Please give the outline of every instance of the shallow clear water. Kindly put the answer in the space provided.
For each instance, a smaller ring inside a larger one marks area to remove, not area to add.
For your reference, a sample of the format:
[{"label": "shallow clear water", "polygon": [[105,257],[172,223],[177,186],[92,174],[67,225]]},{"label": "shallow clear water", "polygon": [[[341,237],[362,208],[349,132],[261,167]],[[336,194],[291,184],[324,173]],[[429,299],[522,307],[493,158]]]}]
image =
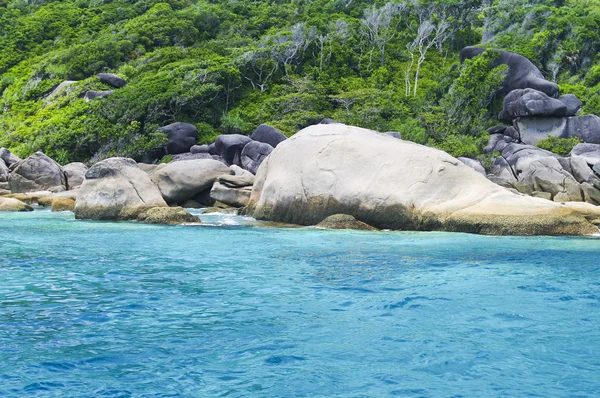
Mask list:
[{"label": "shallow clear water", "polygon": [[213,225],[166,227],[133,224],[74,221],[72,214],[40,211],[24,214],[0,213],[0,396],[115,397],[140,396],[317,397],[451,397],[583,397],[600,395],[600,238],[515,238],[436,233],[375,233],[324,231],[312,229],[277,229],[245,222],[233,216],[205,216],[204,220]]}]

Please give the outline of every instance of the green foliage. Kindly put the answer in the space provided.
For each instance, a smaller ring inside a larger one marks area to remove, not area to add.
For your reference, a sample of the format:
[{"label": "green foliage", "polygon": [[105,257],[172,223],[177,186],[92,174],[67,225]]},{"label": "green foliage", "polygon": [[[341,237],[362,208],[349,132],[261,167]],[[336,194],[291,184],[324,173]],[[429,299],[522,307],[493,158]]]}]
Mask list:
[{"label": "green foliage", "polygon": [[562,156],[568,156],[574,146],[580,143],[580,141],[577,137],[567,138],[559,138],[551,136],[545,139],[538,142],[537,145],[538,147],[549,151]]}]

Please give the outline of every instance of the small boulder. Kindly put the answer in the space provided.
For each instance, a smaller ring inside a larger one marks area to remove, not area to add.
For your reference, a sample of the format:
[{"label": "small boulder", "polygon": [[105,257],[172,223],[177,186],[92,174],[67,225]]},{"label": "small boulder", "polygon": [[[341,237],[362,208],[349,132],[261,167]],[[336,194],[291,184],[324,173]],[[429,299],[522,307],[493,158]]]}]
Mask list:
[{"label": "small boulder", "polygon": [[589,182],[593,176],[593,171],[587,163],[584,158],[575,156],[568,158],[570,162],[572,174],[575,179],[580,183]]},{"label": "small boulder", "polygon": [[8,182],[9,177],[10,173],[8,166],[7,167],[5,163],[1,158],[0,161],[0,182]]},{"label": "small boulder", "polygon": [[84,164],[80,162],[74,162],[63,166],[63,170],[65,174],[67,182],[67,186],[68,190],[71,190],[79,188],[85,179],[85,175],[88,171],[88,167]]},{"label": "small boulder", "polygon": [[241,164],[243,168],[255,175],[259,167],[268,155],[272,152],[274,148],[267,144],[254,141],[246,145],[243,150],[241,154]]},{"label": "small boulder", "polygon": [[210,151],[210,147],[207,145],[194,145],[190,148],[190,152],[193,154],[206,153],[208,154]]},{"label": "small boulder", "polygon": [[230,169],[235,176],[243,176],[254,177],[254,174],[253,174],[237,165],[232,165],[231,164]]},{"label": "small boulder", "polygon": [[251,139],[260,142],[268,144],[273,147],[277,147],[278,144],[286,140],[288,138],[277,129],[269,125],[265,124],[259,125],[251,136]]},{"label": "small boulder", "polygon": [[177,162],[191,160],[209,159],[213,159],[214,160],[213,156],[207,153],[195,153],[187,152],[189,153],[184,153],[173,155],[172,158],[171,162]]},{"label": "small boulder", "polygon": [[584,202],[596,205],[600,204],[600,190],[599,190],[592,185],[588,183],[582,183],[581,186],[584,197]]},{"label": "small boulder", "polygon": [[33,208],[27,204],[17,199],[4,197],[0,197],[0,211],[20,212],[27,211],[33,211]]},{"label": "small boulder", "polygon": [[73,211],[74,211],[75,207],[75,200],[74,200],[70,198],[53,198],[52,203],[51,201],[52,212]]},{"label": "small boulder", "polygon": [[141,170],[134,160],[127,158],[116,158],[107,159],[97,163],[88,170],[76,200],[75,211],[75,218],[80,219],[105,220],[135,220],[139,214],[152,207],[166,207],[167,205],[163,199],[159,190],[152,182],[147,174]]},{"label": "small boulder", "polygon": [[347,214],[336,214],[328,217],[322,221],[317,225],[318,228],[335,230],[336,229],[366,230],[373,231],[378,229],[358,220],[352,216]]},{"label": "small boulder", "polygon": [[567,114],[571,116],[577,115],[580,111],[583,104],[575,95],[571,94],[567,94],[559,97],[558,100],[565,104],[567,108]]},{"label": "small boulder", "polygon": [[65,176],[61,167],[58,163],[41,152],[37,152],[16,164],[11,172],[9,180],[12,193],[22,193],[48,190],[54,192],[58,192],[66,190],[67,185]]},{"label": "small boulder", "polygon": [[324,118],[317,124],[338,124],[341,123],[337,121],[330,118]]},{"label": "small boulder", "polygon": [[198,129],[193,125],[188,123],[176,122],[159,128],[159,130],[165,132],[168,140],[166,146],[166,150],[167,154],[180,154],[189,152],[191,147],[195,145],[198,137]]},{"label": "small boulder", "polygon": [[191,200],[188,200],[184,203],[182,205],[183,208],[189,208],[198,209],[203,207],[200,203],[194,200],[190,199]]},{"label": "small boulder", "polygon": [[216,181],[211,190],[210,195],[214,201],[223,203],[229,206],[239,208],[247,206],[249,202],[252,191],[252,187],[236,188],[229,187]]},{"label": "small boulder", "polygon": [[463,157],[456,158],[466,165],[470,167],[479,173],[485,176],[486,172],[482,164],[477,160],[469,158]]},{"label": "small boulder", "polygon": [[398,139],[402,139],[401,133],[397,132],[389,131],[391,132],[385,132],[381,134],[392,137]]},{"label": "small boulder", "polygon": [[0,159],[4,161],[5,165],[10,168],[15,164],[21,160],[21,159],[13,154],[6,148],[0,148]]},{"label": "small boulder", "polygon": [[84,98],[85,101],[88,102],[99,98],[103,98],[111,95],[115,92],[113,90],[99,91],[94,90],[90,90],[85,93]]},{"label": "small boulder", "polygon": [[145,211],[138,216],[137,221],[144,223],[150,224],[177,225],[187,223],[200,223],[200,219],[194,216],[181,207],[154,207]]},{"label": "small boulder", "polygon": [[101,73],[97,75],[97,77],[101,82],[107,85],[111,86],[115,88],[120,88],[124,87],[127,83],[124,79],[114,74],[110,73]]},{"label": "small boulder", "polygon": [[253,142],[252,138],[238,134],[231,134],[227,135],[219,135],[215,141],[215,147],[218,155],[225,159],[225,162],[230,165],[235,164],[241,166],[241,155],[244,148],[248,143]]},{"label": "small boulder", "polygon": [[501,152],[510,144],[517,141],[511,137],[501,134],[491,134],[490,139],[488,145],[484,149],[484,153],[489,154],[495,151]]},{"label": "small boulder", "polygon": [[580,157],[584,159],[591,168],[600,161],[600,144],[578,144],[571,150],[570,155],[572,157]]},{"label": "small boulder", "polygon": [[251,173],[247,173],[251,175],[241,175],[243,176],[235,175],[231,175],[229,174],[223,175],[218,178],[218,182],[228,187],[233,188],[241,188],[253,185],[255,177]]},{"label": "small boulder", "polygon": [[504,99],[503,109],[499,117],[500,120],[510,122],[515,119],[521,117],[528,117],[532,116],[539,117],[556,117],[575,116],[568,114],[568,107],[562,102],[557,99],[550,97],[544,93],[534,89],[529,88],[525,89],[517,89],[510,92]]},{"label": "small boulder", "polygon": [[201,159],[176,162],[171,163],[152,174],[151,178],[160,191],[165,201],[169,204],[183,203],[198,194],[212,186],[219,176],[230,173],[230,169],[224,164],[215,160],[209,159]]}]

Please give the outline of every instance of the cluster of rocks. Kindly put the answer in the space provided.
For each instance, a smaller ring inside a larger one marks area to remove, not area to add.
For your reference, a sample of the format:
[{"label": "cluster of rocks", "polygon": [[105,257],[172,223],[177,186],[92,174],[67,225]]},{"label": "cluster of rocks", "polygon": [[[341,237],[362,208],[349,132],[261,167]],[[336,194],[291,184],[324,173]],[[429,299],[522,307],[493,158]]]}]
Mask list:
[{"label": "cluster of rocks", "polygon": [[[489,128],[490,141],[484,152],[490,154],[497,154],[488,170],[483,169],[482,163],[474,159],[458,158],[464,163],[487,176],[491,180],[503,186],[527,195],[539,197],[559,202],[587,202],[598,206],[600,199],[600,117],[593,115],[578,116],[582,103],[577,97],[571,94],[559,96],[559,89],[556,84],[545,80],[538,68],[526,58],[520,55],[496,50],[499,54],[496,64],[505,64],[509,67],[507,76],[497,95],[504,96],[503,108],[498,117],[499,121],[507,124]],[[566,158],[534,146],[541,141],[550,137],[563,138],[577,138],[581,143],[575,147]],[[482,53],[484,49],[473,47],[468,47],[461,51],[461,59],[471,58]]]}]

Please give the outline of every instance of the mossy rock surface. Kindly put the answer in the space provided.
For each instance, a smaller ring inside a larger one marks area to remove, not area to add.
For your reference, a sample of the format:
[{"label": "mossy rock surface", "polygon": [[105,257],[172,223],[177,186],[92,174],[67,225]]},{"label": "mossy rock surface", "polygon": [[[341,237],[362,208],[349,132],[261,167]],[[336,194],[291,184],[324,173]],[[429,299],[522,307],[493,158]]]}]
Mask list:
[{"label": "mossy rock surface", "polygon": [[52,207],[52,212],[69,211],[74,211],[75,204],[75,200],[74,200],[70,198],[54,198],[51,205]]},{"label": "mossy rock surface", "polygon": [[33,211],[33,208],[27,204],[17,199],[12,198],[8,198],[2,197],[4,198],[0,198],[0,211],[9,211],[14,212],[29,211]]},{"label": "mossy rock surface", "polygon": [[140,222],[151,224],[176,225],[186,223],[199,223],[200,219],[194,216],[181,207],[156,207],[147,210],[139,215],[137,219]]},{"label": "mossy rock surface", "polygon": [[317,223],[317,227],[325,229],[342,229],[365,230],[377,230],[377,228],[371,226],[363,222],[358,220],[351,215],[343,214],[337,214],[328,217],[318,224]]}]

